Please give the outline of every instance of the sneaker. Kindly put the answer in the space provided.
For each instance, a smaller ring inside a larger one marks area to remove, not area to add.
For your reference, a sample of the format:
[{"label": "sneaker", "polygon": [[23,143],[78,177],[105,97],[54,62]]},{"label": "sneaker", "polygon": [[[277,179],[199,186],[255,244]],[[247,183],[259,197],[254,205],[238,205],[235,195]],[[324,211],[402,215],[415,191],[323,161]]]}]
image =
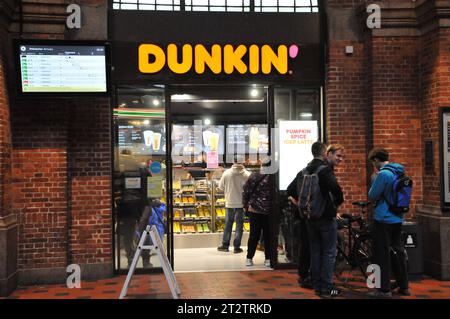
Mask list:
[{"label": "sneaker", "polygon": [[396,293],[403,296],[410,296],[411,294],[410,290],[408,288],[404,289],[398,287],[400,286],[395,282],[391,284],[391,290]]},{"label": "sneaker", "polygon": [[331,290],[322,290],[320,296],[324,298],[333,298],[339,296],[339,295],[341,292],[340,290],[336,288],[332,288]]},{"label": "sneaker", "polygon": [[235,248],[234,251],[235,254],[241,253],[244,251],[240,248]]},{"label": "sneaker", "polygon": [[264,266],[270,268],[271,267],[270,260],[271,259],[266,259],[264,262]]},{"label": "sneaker", "polygon": [[372,291],[368,293],[367,292],[367,296],[371,298],[388,298],[392,297],[392,293],[390,291],[388,292],[384,292],[380,290],[374,290],[376,291]]},{"label": "sneaker", "polygon": [[397,293],[400,295],[405,296],[411,296],[411,294],[410,289],[406,288],[408,289],[398,289]]},{"label": "sneaker", "polygon": [[245,265],[249,267],[252,266],[253,266],[253,262],[252,259],[247,258],[246,261]]},{"label": "sneaker", "polygon": [[226,247],[222,245],[223,246],[220,246],[216,249],[219,251],[224,252],[228,252],[229,251],[228,247]]}]

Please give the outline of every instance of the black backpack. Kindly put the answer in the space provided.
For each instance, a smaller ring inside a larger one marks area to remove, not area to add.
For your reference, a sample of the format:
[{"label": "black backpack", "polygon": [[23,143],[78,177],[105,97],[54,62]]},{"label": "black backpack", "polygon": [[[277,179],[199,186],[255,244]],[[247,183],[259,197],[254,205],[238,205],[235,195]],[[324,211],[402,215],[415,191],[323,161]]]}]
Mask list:
[{"label": "black backpack", "polygon": [[323,169],[327,167],[326,165],[320,165],[316,170],[316,171],[310,174],[307,167],[302,170],[297,180],[298,200],[299,213],[308,219],[318,219],[322,217],[326,207],[326,200],[323,196],[319,184],[319,179],[318,175]]}]

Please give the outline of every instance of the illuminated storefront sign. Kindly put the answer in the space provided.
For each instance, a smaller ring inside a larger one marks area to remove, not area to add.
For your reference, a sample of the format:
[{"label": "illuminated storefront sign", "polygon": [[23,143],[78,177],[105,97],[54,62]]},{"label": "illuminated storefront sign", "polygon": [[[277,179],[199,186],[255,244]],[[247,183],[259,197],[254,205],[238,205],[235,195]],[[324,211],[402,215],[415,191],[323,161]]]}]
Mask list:
[{"label": "illuminated storefront sign", "polygon": [[175,44],[169,44],[166,50],[155,44],[141,44],[138,49],[138,60],[140,72],[149,74],[158,73],[166,66],[173,72],[177,74],[184,74],[193,70],[198,74],[203,74],[207,68],[214,74],[221,74],[219,73],[231,74],[236,72],[242,74],[259,74],[257,73],[269,74],[275,71],[281,74],[287,74],[289,70],[288,66],[289,62],[289,58],[293,59],[297,56],[299,51],[298,46],[294,45],[288,46],[284,45],[280,45],[274,50],[271,46],[267,45],[257,46],[259,45],[239,45],[235,46],[228,44],[223,46],[216,44],[212,45],[209,51],[204,45],[198,44],[196,45],[184,44],[181,48]]}]

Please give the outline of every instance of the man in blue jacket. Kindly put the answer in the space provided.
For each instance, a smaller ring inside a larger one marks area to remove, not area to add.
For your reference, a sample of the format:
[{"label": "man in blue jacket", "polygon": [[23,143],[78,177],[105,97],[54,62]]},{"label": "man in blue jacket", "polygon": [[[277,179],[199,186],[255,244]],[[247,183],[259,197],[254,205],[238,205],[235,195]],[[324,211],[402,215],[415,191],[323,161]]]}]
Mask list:
[{"label": "man in blue jacket", "polygon": [[[375,208],[373,226],[373,243],[374,263],[380,266],[381,274],[381,288],[369,293],[370,297],[380,298],[392,296],[391,289],[398,289],[398,293],[402,295],[410,295],[406,261],[407,257],[402,238],[402,224],[404,216],[390,212],[388,202],[392,202],[392,189],[395,175],[394,172],[399,173],[404,173],[404,168],[402,165],[389,162],[389,154],[387,150],[380,148],[375,148],[369,154],[369,159],[375,168],[379,171],[368,193],[369,200],[375,202]],[[392,286],[390,283],[390,272],[391,266],[393,271],[396,281]],[[393,252],[391,255],[391,248]]]}]

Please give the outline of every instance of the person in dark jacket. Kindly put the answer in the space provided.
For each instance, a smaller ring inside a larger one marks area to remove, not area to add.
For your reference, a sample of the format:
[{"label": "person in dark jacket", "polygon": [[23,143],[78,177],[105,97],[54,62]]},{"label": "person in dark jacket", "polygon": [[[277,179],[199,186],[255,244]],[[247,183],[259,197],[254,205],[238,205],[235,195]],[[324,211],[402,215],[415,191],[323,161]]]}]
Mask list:
[{"label": "person in dark jacket", "polygon": [[[299,229],[300,233],[299,254],[298,273],[299,277],[298,281],[301,287],[309,289],[313,289],[310,276],[310,266],[311,262],[309,236],[307,230],[307,219],[300,213],[300,218]],[[339,144],[332,144],[326,148],[326,162],[330,167],[334,175],[334,167],[340,165],[344,156],[344,147]],[[287,194],[293,204],[298,205],[298,191],[297,187],[298,179],[301,174],[301,170],[287,188]],[[312,165],[312,162],[307,165]]]},{"label": "person in dark jacket", "polygon": [[342,190],[335,177],[333,169],[328,163],[326,156],[326,145],[320,142],[317,142],[312,145],[312,153],[314,158],[308,165],[306,169],[311,175],[319,169],[319,167],[326,166],[318,173],[319,181],[319,185],[323,198],[327,201],[323,215],[318,219],[307,219],[307,227],[310,244],[311,258],[311,276],[314,289],[317,295],[324,297],[334,297],[339,295],[340,291],[334,287],[333,279],[333,275],[335,263],[337,239],[337,223],[336,221],[337,207],[344,202]]},{"label": "person in dark jacket", "polygon": [[[261,236],[261,230],[263,235],[265,256],[264,266],[270,267],[271,258],[270,249],[270,224],[269,220],[273,204],[273,198],[272,175],[267,174],[263,174],[260,172],[253,172],[244,185],[243,199],[244,209],[250,213],[250,232],[248,242],[248,248],[247,253],[246,266],[253,266],[253,260],[258,242]],[[261,172],[265,168],[263,167],[271,164],[263,164],[261,167]]]}]

